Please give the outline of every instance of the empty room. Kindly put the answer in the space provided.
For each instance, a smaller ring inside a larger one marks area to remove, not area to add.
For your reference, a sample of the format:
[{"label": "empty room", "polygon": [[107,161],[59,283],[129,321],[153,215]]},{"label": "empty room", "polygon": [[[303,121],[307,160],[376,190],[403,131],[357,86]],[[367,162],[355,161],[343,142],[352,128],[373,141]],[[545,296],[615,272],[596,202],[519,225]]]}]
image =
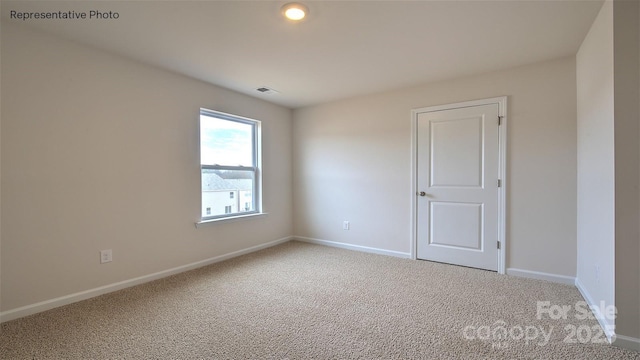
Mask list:
[{"label": "empty room", "polygon": [[0,9],[0,359],[640,359],[640,2],[633,0],[371,1],[3,1]]}]

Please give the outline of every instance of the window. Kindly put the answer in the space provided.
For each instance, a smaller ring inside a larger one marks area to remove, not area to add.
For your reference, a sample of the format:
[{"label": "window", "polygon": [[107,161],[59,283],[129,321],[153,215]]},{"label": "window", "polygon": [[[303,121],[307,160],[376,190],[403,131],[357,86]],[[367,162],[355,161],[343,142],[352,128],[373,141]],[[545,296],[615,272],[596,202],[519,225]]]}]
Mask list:
[{"label": "window", "polygon": [[202,221],[217,219],[260,212],[260,187],[261,183],[260,168],[260,125],[259,121],[205,109],[200,109],[200,116],[201,194]]}]

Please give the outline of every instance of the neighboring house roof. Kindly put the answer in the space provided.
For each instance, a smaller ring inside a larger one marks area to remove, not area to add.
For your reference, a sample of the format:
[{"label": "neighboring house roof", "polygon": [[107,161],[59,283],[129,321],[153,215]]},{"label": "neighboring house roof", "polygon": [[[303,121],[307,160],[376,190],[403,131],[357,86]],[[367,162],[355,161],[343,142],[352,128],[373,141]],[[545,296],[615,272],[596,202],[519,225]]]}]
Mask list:
[{"label": "neighboring house roof", "polygon": [[227,172],[223,174],[214,170],[203,170],[202,175],[202,191],[223,191],[227,190],[230,191],[239,190],[243,191],[248,190],[252,190],[252,178],[246,178],[245,172]]}]

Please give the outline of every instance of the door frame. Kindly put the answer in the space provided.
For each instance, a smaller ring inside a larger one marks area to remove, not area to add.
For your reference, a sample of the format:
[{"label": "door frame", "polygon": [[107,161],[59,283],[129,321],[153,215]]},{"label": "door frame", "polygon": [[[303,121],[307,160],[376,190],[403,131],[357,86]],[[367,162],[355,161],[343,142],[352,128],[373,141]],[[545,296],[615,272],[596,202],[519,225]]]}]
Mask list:
[{"label": "door frame", "polygon": [[440,105],[411,109],[411,190],[410,194],[411,204],[411,221],[410,258],[416,260],[417,258],[417,191],[418,193],[417,182],[418,167],[417,158],[418,132],[418,114],[422,113],[485,105],[498,104],[498,115],[500,118],[500,125],[498,128],[498,136],[499,140],[498,149],[498,177],[501,183],[498,189],[498,240],[501,244],[498,250],[497,269],[498,274],[505,274],[506,266],[506,251],[507,247],[506,236],[506,189],[508,184],[506,174],[507,146],[507,96],[498,97]]}]

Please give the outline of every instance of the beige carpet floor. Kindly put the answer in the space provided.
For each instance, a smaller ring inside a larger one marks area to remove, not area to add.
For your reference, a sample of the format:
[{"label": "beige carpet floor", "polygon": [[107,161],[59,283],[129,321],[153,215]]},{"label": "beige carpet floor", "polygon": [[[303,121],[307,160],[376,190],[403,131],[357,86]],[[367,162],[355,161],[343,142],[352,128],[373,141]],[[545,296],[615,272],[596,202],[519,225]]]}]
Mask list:
[{"label": "beige carpet floor", "polygon": [[538,316],[538,301],[548,301],[548,308],[566,305],[575,307],[582,299],[575,287],[501,275],[492,272],[422,261],[415,261],[307,244],[295,241],[227,261],[2,324],[0,336],[0,359],[388,359],[640,359],[640,354],[600,343],[595,319],[576,319],[581,311],[570,311],[566,319],[551,319],[547,313]]}]

